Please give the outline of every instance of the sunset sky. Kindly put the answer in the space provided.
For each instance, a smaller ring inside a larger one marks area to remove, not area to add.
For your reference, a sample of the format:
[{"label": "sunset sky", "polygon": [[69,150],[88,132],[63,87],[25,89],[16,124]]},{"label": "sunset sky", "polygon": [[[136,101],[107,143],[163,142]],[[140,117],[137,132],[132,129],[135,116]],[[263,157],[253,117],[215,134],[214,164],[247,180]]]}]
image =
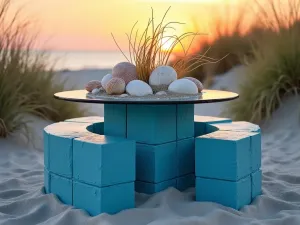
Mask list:
[{"label": "sunset sky", "polygon": [[[94,50],[109,51],[117,49],[110,34],[112,31],[122,48],[127,48],[127,41],[125,33],[130,31],[134,23],[139,19],[138,28],[144,28],[147,21],[151,14],[151,5],[153,8],[158,22],[169,6],[172,7],[165,21],[178,21],[186,23],[188,25],[179,26],[176,32],[179,34],[185,31],[193,31],[210,32],[210,20],[217,14],[225,14],[224,9],[224,4],[230,4],[231,11],[236,11],[237,3],[243,0],[229,0],[225,1],[219,0],[107,0],[16,0],[13,8],[24,6],[23,14],[35,22],[40,31],[39,41],[43,48],[61,50]],[[192,22],[197,21],[197,26]]]}]

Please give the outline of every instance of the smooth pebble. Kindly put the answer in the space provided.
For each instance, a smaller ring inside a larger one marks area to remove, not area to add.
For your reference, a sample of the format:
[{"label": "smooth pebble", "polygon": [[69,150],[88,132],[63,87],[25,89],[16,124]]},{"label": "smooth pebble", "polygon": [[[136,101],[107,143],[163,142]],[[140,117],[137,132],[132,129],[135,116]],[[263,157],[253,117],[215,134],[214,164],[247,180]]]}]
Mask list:
[{"label": "smooth pebble", "polygon": [[182,94],[196,94],[198,93],[198,89],[195,83],[187,79],[180,79],[171,83],[168,89],[170,92]]},{"label": "smooth pebble", "polygon": [[112,75],[110,74],[108,74],[104,76],[101,81],[102,86],[106,91],[106,84],[112,79]]},{"label": "smooth pebble", "polygon": [[168,94],[164,91],[160,91],[155,94],[161,96],[163,95],[167,95]]},{"label": "smooth pebble", "polygon": [[129,95],[134,96],[139,96],[139,97],[153,94],[153,92],[151,88],[146,82],[139,80],[134,80],[130,82],[129,82],[126,87],[126,91]]},{"label": "smooth pebble", "polygon": [[100,91],[100,89],[96,88],[92,90],[92,94],[98,94]]},{"label": "smooth pebble", "polygon": [[177,79],[177,74],[174,68],[173,68],[169,66],[160,66],[153,70],[149,78],[149,83],[151,86],[164,85],[169,85],[174,81]]}]

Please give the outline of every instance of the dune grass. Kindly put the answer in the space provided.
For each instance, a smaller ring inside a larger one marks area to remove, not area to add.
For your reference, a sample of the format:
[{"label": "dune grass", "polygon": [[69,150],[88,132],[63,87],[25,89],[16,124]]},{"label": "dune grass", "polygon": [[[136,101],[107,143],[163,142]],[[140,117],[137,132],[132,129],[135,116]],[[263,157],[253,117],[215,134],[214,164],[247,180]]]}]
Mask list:
[{"label": "dune grass", "polygon": [[[246,64],[246,79],[244,84],[240,86],[240,98],[234,102],[230,103],[228,109],[224,114],[231,115],[236,120],[245,120],[257,123],[260,123],[265,120],[269,119],[272,114],[279,106],[286,95],[298,95],[300,91],[300,44],[299,40],[300,32],[300,0],[289,0],[284,10],[278,6],[278,0],[270,0],[268,5],[274,17],[270,17],[270,14],[266,14],[267,10],[266,5],[261,9],[260,19],[265,27],[273,30],[273,34],[266,36],[258,42],[256,47],[253,48],[253,58]],[[294,5],[298,5],[297,9]]]},{"label": "dune grass", "polygon": [[34,38],[28,35],[28,30],[32,28],[30,22],[20,18],[20,11],[16,12],[13,18],[9,17],[9,13],[11,6],[11,0],[2,0],[0,3],[0,91],[0,137],[5,137],[18,130],[23,130],[26,137],[27,127],[26,114],[32,114],[54,121],[60,121],[72,117],[82,116],[84,112],[80,110],[75,104],[54,100],[53,95],[55,92],[63,90],[63,84],[54,84],[55,73],[46,67],[47,57],[44,53],[37,54],[31,51],[35,45]]}]

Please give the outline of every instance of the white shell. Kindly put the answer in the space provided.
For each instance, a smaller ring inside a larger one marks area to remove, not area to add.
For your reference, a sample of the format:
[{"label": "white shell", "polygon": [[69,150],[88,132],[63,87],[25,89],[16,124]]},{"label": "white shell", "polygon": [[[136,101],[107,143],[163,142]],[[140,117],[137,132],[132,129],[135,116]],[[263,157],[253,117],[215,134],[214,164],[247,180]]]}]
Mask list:
[{"label": "white shell", "polygon": [[187,79],[195,83],[198,89],[198,92],[202,92],[203,88],[204,89],[203,85],[198,79],[191,77],[186,77],[183,79]]},{"label": "white shell", "polygon": [[100,91],[100,89],[96,88],[92,90],[92,94],[98,94]]},{"label": "white shell", "polygon": [[122,94],[118,97],[128,97],[130,95],[126,94]]},{"label": "white shell", "polygon": [[198,93],[198,89],[195,83],[187,79],[180,79],[171,83],[168,89],[170,92],[182,94],[196,94]]},{"label": "white shell", "polygon": [[160,66],[153,70],[149,78],[149,83],[151,86],[162,85],[168,85],[170,84],[177,79],[177,74],[174,68],[173,68],[169,66]]},{"label": "white shell", "polygon": [[164,91],[160,91],[155,94],[159,96],[166,95],[168,94]]},{"label": "white shell", "polygon": [[134,96],[139,96],[139,97],[153,94],[153,92],[151,88],[146,82],[139,80],[134,80],[130,82],[129,82],[126,87],[126,91],[129,95]]},{"label": "white shell", "polygon": [[108,74],[104,76],[101,81],[102,86],[106,91],[106,84],[112,79],[112,75],[110,74]]}]

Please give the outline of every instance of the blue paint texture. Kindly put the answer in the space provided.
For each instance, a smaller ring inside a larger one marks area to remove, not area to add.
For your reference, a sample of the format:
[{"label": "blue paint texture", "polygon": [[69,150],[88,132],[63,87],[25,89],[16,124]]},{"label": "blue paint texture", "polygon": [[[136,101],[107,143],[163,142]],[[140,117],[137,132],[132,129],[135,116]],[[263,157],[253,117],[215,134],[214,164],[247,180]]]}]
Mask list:
[{"label": "blue paint texture", "polygon": [[177,129],[176,127],[177,133],[177,140],[184,139],[192,137],[194,137],[194,105],[192,104],[185,104],[183,105],[177,105]]},{"label": "blue paint texture", "polygon": [[175,179],[171,179],[173,180],[169,180],[158,183],[151,183],[140,181],[136,181],[135,184],[135,191],[139,193],[152,194],[163,191],[164,190],[170,187],[172,187],[176,188],[177,186],[177,180]]},{"label": "blue paint texture", "polygon": [[195,187],[195,175],[193,174],[187,174],[189,175],[182,176],[177,178],[177,188],[179,191],[183,191],[189,188],[194,187]]},{"label": "blue paint texture", "polygon": [[126,120],[127,106],[122,104],[105,104],[104,107],[104,116],[105,120],[104,127],[104,133],[105,135],[122,137],[126,138],[126,128],[127,124]]},{"label": "blue paint texture", "polygon": [[61,201],[66,204],[71,205],[73,204],[73,184],[72,180],[67,178],[50,173],[50,189],[51,193],[56,194],[60,201]]},{"label": "blue paint texture", "polygon": [[181,176],[192,173],[195,173],[195,138],[190,138],[178,141],[177,142],[177,167],[178,173],[177,171],[177,176]]},{"label": "blue paint texture", "polygon": [[257,171],[251,174],[251,183],[252,193],[251,191],[252,195],[252,199],[254,199],[258,196],[262,194],[262,172],[261,170],[257,170]]}]

